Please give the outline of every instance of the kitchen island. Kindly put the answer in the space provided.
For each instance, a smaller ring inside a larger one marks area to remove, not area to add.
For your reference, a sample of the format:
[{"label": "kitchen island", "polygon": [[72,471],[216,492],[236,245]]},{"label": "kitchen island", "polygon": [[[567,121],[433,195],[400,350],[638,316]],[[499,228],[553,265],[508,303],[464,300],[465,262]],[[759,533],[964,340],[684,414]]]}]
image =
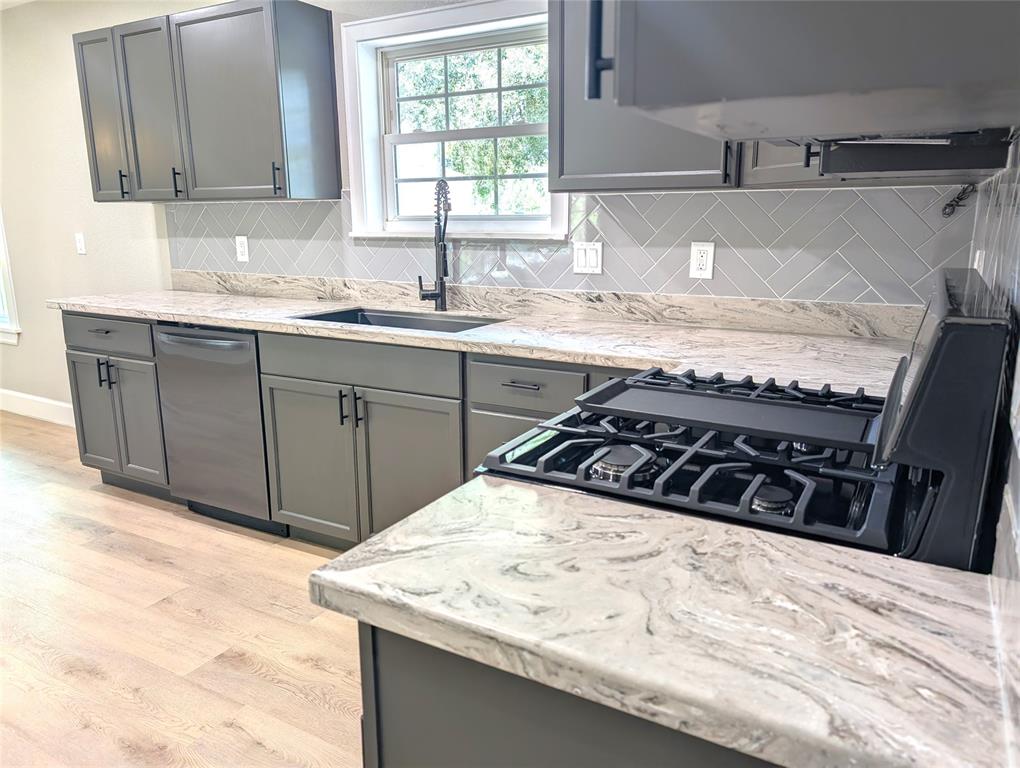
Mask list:
[{"label": "kitchen island", "polygon": [[312,601],[362,623],[366,758],[369,765],[485,765],[662,764],[654,757],[669,753],[681,765],[887,766],[1000,766],[1005,758],[1001,703],[986,577],[540,485],[481,476],[311,574]]}]

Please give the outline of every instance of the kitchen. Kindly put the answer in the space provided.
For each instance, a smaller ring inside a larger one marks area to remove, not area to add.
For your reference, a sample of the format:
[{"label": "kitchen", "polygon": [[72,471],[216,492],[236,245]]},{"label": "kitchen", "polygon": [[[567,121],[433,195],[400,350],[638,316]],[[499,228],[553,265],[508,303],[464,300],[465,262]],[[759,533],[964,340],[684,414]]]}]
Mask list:
[{"label": "kitchen", "polygon": [[17,1],[0,4],[3,319],[0,329],[0,447],[5,461],[0,765],[877,765],[1020,765],[1020,389],[1015,388],[1020,267],[1020,3],[690,2],[332,0],[75,2]]}]

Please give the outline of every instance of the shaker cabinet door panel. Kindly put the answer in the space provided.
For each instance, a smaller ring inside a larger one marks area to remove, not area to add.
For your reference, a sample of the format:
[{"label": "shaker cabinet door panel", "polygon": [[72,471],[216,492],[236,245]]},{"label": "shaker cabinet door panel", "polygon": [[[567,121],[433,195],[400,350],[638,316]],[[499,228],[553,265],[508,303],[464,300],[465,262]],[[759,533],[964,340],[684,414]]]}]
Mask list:
[{"label": "shaker cabinet door panel", "polygon": [[110,28],[73,35],[73,40],[85,131],[86,144],[94,197],[95,201],[117,201],[130,198],[131,192],[112,33]]},{"label": "shaker cabinet door panel", "polygon": [[358,451],[359,491],[363,538],[378,532],[420,509],[461,484],[463,480],[462,421],[461,402],[457,400],[355,387]]},{"label": "shaker cabinet door panel", "polygon": [[[730,186],[734,183],[733,158],[724,154],[724,142],[684,131],[632,110],[618,107],[614,99],[613,71],[601,73],[602,93],[599,99],[586,99],[586,65],[588,50],[589,3],[572,0],[549,0],[550,86],[550,190],[555,191],[610,191],[712,188]],[[614,36],[615,0],[604,3],[603,55],[611,58]],[[730,171],[722,173],[725,156]],[[673,77],[675,73],[663,72],[662,77]]]},{"label": "shaker cabinet door panel", "polygon": [[84,465],[110,471],[120,471],[121,462],[114,410],[114,394],[107,382],[106,364],[108,360],[105,356],[69,351],[66,355],[77,439],[81,461]]},{"label": "shaker cabinet door panel", "polygon": [[112,380],[117,429],[121,459],[121,473],[154,484],[167,485],[167,473],[155,362],[109,357],[108,374]]},{"label": "shaker cabinet door panel", "polygon": [[168,18],[163,16],[114,27],[113,34],[132,188],[135,200],[173,200],[185,196],[183,156],[179,132],[170,44]]},{"label": "shaker cabinet door panel", "polygon": [[281,119],[272,3],[266,2],[234,2],[170,16],[173,55],[183,133],[189,197],[193,199],[254,199],[286,196]]},{"label": "shaker cabinet door panel", "polygon": [[353,390],[350,386],[262,375],[262,387],[271,499],[271,517],[275,521],[353,542],[359,541],[353,406]]}]

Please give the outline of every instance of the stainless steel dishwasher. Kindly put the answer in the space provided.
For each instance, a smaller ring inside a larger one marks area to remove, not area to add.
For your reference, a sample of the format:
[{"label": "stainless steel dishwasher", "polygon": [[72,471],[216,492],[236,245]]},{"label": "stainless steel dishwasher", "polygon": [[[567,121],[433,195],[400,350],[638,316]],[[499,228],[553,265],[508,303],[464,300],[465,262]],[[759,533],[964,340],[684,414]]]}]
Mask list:
[{"label": "stainless steel dishwasher", "polygon": [[254,333],[216,331],[158,324],[156,331],[156,355],[159,374],[161,405],[170,487],[172,494],[192,502],[197,511],[215,514],[230,512],[266,521],[270,519],[256,342]]}]

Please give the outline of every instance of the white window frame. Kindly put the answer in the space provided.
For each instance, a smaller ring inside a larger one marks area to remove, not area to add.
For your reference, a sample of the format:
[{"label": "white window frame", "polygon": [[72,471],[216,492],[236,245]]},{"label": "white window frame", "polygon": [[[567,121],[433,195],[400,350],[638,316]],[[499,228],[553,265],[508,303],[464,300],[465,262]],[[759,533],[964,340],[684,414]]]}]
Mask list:
[{"label": "white window frame", "polygon": [[0,212],[0,343],[12,345],[17,345],[21,331],[18,320],[9,255],[7,248],[2,209]]},{"label": "white window frame", "polygon": [[[352,218],[351,235],[357,237],[433,237],[431,217],[390,217],[393,203],[390,192],[392,144],[407,141],[422,141],[425,134],[388,135],[388,89],[393,87],[386,63],[396,49],[412,51],[456,47],[458,38],[464,39],[464,50],[484,48],[483,37],[491,34],[493,40],[513,39],[507,35],[516,29],[534,39],[535,29],[547,23],[547,10],[545,0],[486,0],[355,22],[342,25],[347,167]],[[565,240],[567,230],[568,195],[552,193],[550,216],[458,217],[452,214],[449,238]],[[477,128],[478,136],[547,134],[547,124]],[[452,132],[431,132],[432,141],[441,140],[439,134],[457,134],[451,138],[471,138],[471,131],[459,130]]]}]

